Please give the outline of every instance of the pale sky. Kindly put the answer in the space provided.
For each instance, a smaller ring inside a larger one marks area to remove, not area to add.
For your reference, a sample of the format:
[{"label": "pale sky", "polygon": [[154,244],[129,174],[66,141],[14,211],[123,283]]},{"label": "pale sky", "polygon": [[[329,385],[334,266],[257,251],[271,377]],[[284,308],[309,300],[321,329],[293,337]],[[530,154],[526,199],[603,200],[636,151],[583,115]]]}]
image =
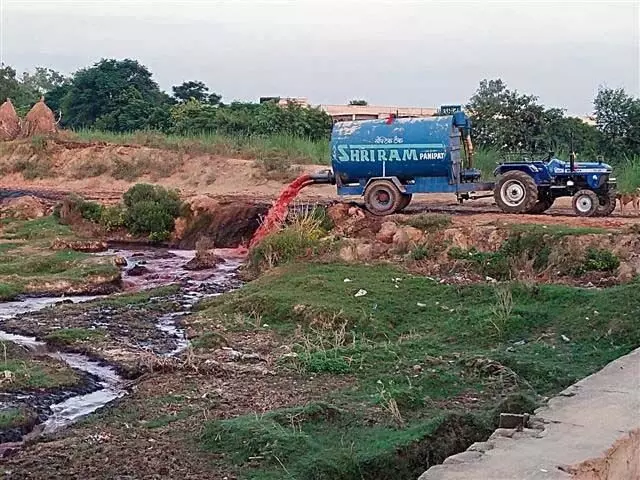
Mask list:
[{"label": "pale sky", "polygon": [[588,114],[599,85],[621,87],[640,97],[640,0],[614,1],[544,1],[314,0],[182,0],[0,0],[0,59],[20,71],[43,65],[67,74],[104,58],[133,58],[148,66],[164,90],[185,80],[202,80],[228,102],[234,99],[256,101],[261,96],[305,96],[313,103],[344,103],[353,98],[364,98],[372,104],[425,107],[466,102],[483,78],[501,78],[512,88],[539,96],[544,105],[564,107],[572,114]]}]

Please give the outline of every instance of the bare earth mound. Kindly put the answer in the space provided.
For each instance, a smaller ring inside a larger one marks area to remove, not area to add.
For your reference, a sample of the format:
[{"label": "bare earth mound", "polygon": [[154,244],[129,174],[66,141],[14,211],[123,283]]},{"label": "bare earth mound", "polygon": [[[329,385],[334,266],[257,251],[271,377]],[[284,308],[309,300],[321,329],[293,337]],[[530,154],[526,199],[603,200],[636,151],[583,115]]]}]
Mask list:
[{"label": "bare earth mound", "polygon": [[12,140],[18,137],[20,133],[20,120],[9,98],[0,106],[0,140],[5,141]]},{"label": "bare earth mound", "polygon": [[55,134],[57,131],[57,127],[55,117],[52,111],[45,103],[43,96],[40,101],[35,104],[26,116],[22,126],[21,136],[25,138],[37,135],[44,135]]}]

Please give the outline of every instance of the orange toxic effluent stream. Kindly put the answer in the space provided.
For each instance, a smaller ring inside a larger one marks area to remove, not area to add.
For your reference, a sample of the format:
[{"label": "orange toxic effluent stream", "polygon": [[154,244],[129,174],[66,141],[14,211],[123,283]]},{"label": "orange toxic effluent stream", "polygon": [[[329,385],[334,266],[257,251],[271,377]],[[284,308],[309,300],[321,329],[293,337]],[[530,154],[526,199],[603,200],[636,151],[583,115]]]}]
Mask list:
[{"label": "orange toxic effluent stream", "polygon": [[254,234],[249,244],[249,248],[253,247],[259,243],[264,237],[276,230],[280,227],[286,218],[289,206],[303,188],[313,183],[313,181],[310,175],[305,174],[299,177],[289,184],[281,193],[277,200],[268,212],[261,225]]}]

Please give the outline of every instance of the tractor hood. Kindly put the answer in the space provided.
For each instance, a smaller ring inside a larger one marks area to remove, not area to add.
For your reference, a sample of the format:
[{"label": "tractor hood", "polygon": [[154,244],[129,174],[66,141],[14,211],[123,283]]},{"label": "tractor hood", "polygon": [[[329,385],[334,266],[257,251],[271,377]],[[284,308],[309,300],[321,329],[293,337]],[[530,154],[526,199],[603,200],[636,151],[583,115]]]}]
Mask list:
[{"label": "tractor hood", "polygon": [[[595,162],[575,162],[573,173],[612,173],[613,170],[611,166],[605,163]],[[570,162],[566,162],[555,158],[550,160],[547,165],[551,174],[567,173],[572,172]]]}]

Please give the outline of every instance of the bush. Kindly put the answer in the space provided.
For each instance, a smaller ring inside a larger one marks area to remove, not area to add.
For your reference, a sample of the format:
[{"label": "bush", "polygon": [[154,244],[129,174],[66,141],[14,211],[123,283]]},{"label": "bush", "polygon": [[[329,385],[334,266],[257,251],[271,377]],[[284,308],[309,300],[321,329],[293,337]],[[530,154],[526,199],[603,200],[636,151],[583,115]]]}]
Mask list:
[{"label": "bush", "polygon": [[100,217],[100,224],[104,227],[107,232],[113,231],[125,226],[126,213],[123,207],[119,205],[115,205],[117,206],[103,208]]},{"label": "bush", "polygon": [[151,241],[161,241],[167,239],[174,227],[175,218],[179,217],[182,205],[177,192],[168,190],[160,186],[145,184],[137,184],[126,192],[123,197],[126,210],[124,222],[131,233],[135,235],[148,234]]},{"label": "bush", "polygon": [[83,200],[83,198],[75,194],[71,194],[64,199],[61,204],[56,205],[53,211],[53,215],[57,218],[67,223],[72,222],[74,218],[78,219],[78,216],[86,220],[97,223],[100,221],[104,207],[96,202]]},{"label": "bush", "polygon": [[616,270],[620,264],[618,257],[610,251],[605,249],[598,249],[590,248],[587,252],[586,256],[581,266],[577,270],[576,274],[581,274],[590,271],[610,272]]}]

